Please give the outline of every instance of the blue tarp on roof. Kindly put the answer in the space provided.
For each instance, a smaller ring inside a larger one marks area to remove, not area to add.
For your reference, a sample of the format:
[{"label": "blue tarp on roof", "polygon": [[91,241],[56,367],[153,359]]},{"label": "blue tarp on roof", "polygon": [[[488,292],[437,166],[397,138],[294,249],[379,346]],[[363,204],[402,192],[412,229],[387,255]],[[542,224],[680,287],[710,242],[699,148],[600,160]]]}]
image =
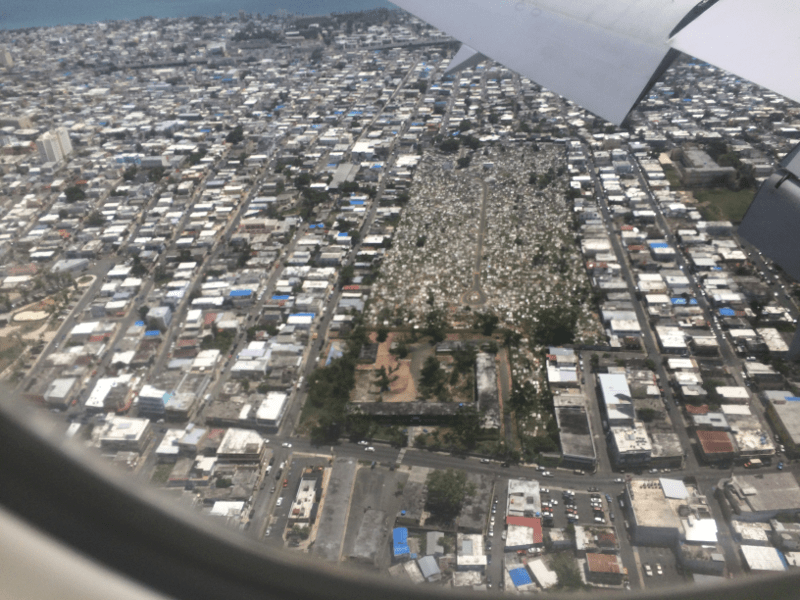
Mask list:
[{"label": "blue tarp on roof", "polygon": [[687,300],[685,298],[679,297],[674,297],[670,299],[672,304],[675,305],[685,305],[687,304]]},{"label": "blue tarp on roof", "polygon": [[270,299],[279,301],[284,300],[288,300],[292,297],[289,295],[275,295]]},{"label": "blue tarp on roof", "polygon": [[652,248],[667,248],[669,247],[667,243],[661,242],[650,242],[649,245]]},{"label": "blue tarp on roof", "polygon": [[393,528],[393,550],[394,556],[399,556],[411,553],[407,542],[408,530],[404,527]]},{"label": "blue tarp on roof", "polygon": [[161,332],[158,330],[147,330],[144,335],[150,337],[156,337],[161,335]]},{"label": "blue tarp on roof", "polygon": [[528,584],[532,584],[531,578],[529,574],[525,568],[518,568],[509,571],[509,574],[515,587],[519,587]]},{"label": "blue tarp on roof", "polygon": [[252,295],[252,290],[248,289],[245,289],[241,290],[232,290],[229,294],[230,297],[244,297]]},{"label": "blue tarp on roof", "polygon": [[133,324],[136,326],[140,327],[145,326],[145,322],[143,321],[137,321]]},{"label": "blue tarp on roof", "polygon": [[307,317],[315,318],[315,313],[311,312],[308,312],[304,313],[296,313],[292,316]]},{"label": "blue tarp on roof", "polygon": [[720,308],[718,313],[722,316],[728,316],[730,317],[735,316],[735,312],[733,309],[729,308]]},{"label": "blue tarp on roof", "polygon": [[[343,352],[340,347],[336,344],[332,344],[326,359],[325,366],[328,366],[334,360],[343,357]],[[402,510],[403,514],[406,512]]]},{"label": "blue tarp on roof", "polygon": [[362,200],[350,200],[350,204],[354,206],[362,206],[366,203]]}]

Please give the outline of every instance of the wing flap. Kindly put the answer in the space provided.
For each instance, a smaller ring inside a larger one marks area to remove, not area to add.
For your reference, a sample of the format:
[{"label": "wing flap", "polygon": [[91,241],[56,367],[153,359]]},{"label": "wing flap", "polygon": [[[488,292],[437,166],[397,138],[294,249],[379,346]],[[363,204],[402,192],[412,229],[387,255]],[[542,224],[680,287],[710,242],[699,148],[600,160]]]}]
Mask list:
[{"label": "wing flap", "polygon": [[586,0],[576,4],[543,0],[532,0],[513,2],[501,0],[398,0],[394,3],[465,43],[479,52],[610,121],[619,125],[638,99],[669,50],[667,35],[697,0],[675,0],[667,4],[660,0],[627,0],[610,3],[605,0]]}]

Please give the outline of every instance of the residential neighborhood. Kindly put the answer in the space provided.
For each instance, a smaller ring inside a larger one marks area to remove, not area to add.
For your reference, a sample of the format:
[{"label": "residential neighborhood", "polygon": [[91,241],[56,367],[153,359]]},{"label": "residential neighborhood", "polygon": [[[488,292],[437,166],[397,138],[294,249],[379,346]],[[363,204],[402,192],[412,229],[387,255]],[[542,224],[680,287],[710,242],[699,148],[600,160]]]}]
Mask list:
[{"label": "residential neighborhood", "polygon": [[18,403],[39,407],[70,442],[102,456],[133,484],[156,486],[163,497],[273,549],[349,565],[407,584],[527,593],[561,589],[651,590],[789,570],[800,566],[800,367],[788,354],[797,325],[800,286],[736,232],[757,187],[800,140],[800,106],[694,58],[683,57],[670,66],[620,128],[612,125],[490,59],[451,74],[447,72],[460,43],[404,11],[380,9],[315,17],[292,15],[156,18],[0,31],[0,378]]}]

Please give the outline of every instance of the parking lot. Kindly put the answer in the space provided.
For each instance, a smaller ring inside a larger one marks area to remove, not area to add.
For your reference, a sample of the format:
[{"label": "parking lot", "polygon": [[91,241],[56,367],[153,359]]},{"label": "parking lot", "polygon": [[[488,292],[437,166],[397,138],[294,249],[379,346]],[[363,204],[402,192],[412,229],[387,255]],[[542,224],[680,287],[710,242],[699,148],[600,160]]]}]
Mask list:
[{"label": "parking lot", "polygon": [[[587,525],[607,525],[611,524],[609,507],[615,513],[615,517],[619,518],[620,512],[615,496],[616,491],[612,490],[608,492],[611,498],[611,505],[605,496],[605,491],[590,492],[586,490],[573,489],[574,494],[571,498],[571,504],[575,506],[578,518],[573,521],[574,524]],[[562,488],[549,488],[544,484],[543,489],[551,489],[549,494],[542,493],[543,512],[546,502],[550,500],[557,502],[552,508],[552,519],[546,517],[546,513],[543,513],[544,518],[543,526],[561,528],[566,527],[570,522],[567,516],[567,499]],[[602,510],[603,523],[594,520],[595,514],[591,500],[593,495],[599,497],[599,506]]]}]

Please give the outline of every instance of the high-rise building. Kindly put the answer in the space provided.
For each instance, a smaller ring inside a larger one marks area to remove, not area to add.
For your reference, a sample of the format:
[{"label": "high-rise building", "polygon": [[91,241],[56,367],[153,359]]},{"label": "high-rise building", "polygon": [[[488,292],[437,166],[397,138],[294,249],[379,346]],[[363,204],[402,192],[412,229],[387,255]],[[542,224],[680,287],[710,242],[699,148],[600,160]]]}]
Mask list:
[{"label": "high-rise building", "polygon": [[61,162],[64,157],[57,139],[51,132],[47,132],[40,137],[36,142],[37,149],[43,162]]},{"label": "high-rise building", "polygon": [[5,47],[0,47],[0,66],[11,68],[13,65],[13,59],[11,54]]},{"label": "high-rise building", "polygon": [[72,151],[72,147],[67,130],[63,127],[59,127],[44,134],[37,140],[36,145],[41,157],[44,162],[60,162],[66,158]]}]

